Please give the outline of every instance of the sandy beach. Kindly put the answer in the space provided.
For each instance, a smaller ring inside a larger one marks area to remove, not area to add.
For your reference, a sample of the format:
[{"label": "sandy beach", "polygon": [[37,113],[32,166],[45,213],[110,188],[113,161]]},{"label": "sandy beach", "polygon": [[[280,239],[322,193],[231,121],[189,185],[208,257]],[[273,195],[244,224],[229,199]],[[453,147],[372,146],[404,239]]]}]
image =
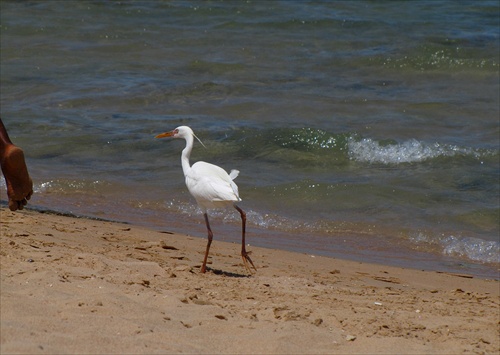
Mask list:
[{"label": "sandy beach", "polygon": [[1,208],[1,309],[0,354],[50,354],[75,353],[84,354],[224,353],[231,354],[454,354],[498,354],[500,350],[500,281],[479,279],[470,276],[390,267],[253,247],[248,236],[252,258],[258,269],[254,275],[247,274],[239,254],[240,246],[214,239],[209,260],[209,272],[199,274],[206,239],[152,230],[131,225],[31,211],[14,212]]}]

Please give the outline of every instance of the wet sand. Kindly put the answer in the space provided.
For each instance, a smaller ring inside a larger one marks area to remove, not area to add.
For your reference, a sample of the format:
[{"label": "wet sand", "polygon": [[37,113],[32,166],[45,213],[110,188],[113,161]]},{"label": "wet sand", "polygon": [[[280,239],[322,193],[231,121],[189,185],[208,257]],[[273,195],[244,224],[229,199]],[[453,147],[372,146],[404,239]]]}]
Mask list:
[{"label": "wet sand", "polygon": [[206,243],[205,239],[117,223],[30,211],[14,212],[1,208],[0,268],[1,272],[0,354],[113,353],[153,353],[332,354],[458,354],[462,353],[495,354],[500,353],[500,281],[479,279],[466,275],[398,268],[248,246],[258,272],[249,276],[239,255],[240,245],[213,240],[207,274],[199,274]]}]

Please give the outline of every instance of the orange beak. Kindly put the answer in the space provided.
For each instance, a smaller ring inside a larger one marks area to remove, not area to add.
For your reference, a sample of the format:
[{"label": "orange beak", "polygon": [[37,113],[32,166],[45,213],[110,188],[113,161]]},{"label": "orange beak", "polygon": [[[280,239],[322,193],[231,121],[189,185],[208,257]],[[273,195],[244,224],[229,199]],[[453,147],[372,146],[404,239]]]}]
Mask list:
[{"label": "orange beak", "polygon": [[176,133],[173,131],[169,131],[171,132],[167,132],[156,135],[155,138],[160,138],[171,137]]}]

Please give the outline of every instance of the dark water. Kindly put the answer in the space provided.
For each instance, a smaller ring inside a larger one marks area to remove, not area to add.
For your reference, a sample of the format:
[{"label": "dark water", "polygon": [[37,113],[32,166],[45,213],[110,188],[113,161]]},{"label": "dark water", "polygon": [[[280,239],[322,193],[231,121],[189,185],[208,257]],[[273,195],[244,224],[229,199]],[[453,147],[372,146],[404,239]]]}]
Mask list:
[{"label": "dark water", "polygon": [[[242,172],[236,181],[248,216],[250,244],[317,254],[428,269],[471,273],[480,276],[498,278],[500,259],[500,171],[499,80],[500,22],[498,1],[288,1],[126,2],[89,1],[1,2],[1,115],[14,141],[25,149],[37,190],[31,205],[70,213],[112,219],[205,237],[203,218],[185,187],[180,164],[181,141],[154,140],[153,136],[181,125],[190,125],[208,148],[195,144],[191,161],[204,160]],[[211,213],[216,240],[239,242],[239,214],[215,210]]]}]

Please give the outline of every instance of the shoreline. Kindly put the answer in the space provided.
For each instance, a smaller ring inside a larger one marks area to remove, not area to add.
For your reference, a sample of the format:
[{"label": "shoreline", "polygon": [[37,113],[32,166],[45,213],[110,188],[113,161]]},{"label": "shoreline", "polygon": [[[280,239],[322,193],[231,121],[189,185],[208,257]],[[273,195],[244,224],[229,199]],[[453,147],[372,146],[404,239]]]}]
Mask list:
[{"label": "shoreline", "polygon": [[3,206],[0,210],[2,222],[0,252],[1,280],[1,316],[0,349],[2,354],[21,353],[344,353],[497,353],[500,349],[498,313],[500,302],[499,281],[477,278],[469,275],[417,270],[331,258],[251,246],[252,258],[259,271],[249,277],[239,257],[239,244],[214,240],[209,258],[209,271],[205,274],[198,273],[207,240],[175,233],[153,230],[129,224],[34,210],[13,213]]},{"label": "shoreline", "polygon": [[[255,246],[267,249],[276,249],[296,253],[307,253],[317,256],[373,264],[427,271],[469,275],[476,278],[489,279],[500,281],[500,264],[485,263],[455,256],[448,256],[436,250],[432,251],[408,248],[408,245],[401,247],[396,240],[387,241],[390,231],[386,231],[382,228],[376,233],[372,233],[370,240],[371,245],[365,249],[366,235],[347,230],[343,233],[337,232],[335,240],[310,232],[305,239],[302,233],[279,231],[261,234],[262,229],[247,223],[248,245]],[[143,220],[141,215],[115,214],[111,217],[101,217],[97,215],[74,212],[69,209],[57,209],[41,205],[32,205],[26,207],[24,211],[34,211],[44,214],[50,214],[81,219],[85,219],[131,225],[156,231],[165,230],[166,226],[174,233],[185,234],[186,225],[193,237],[200,238],[206,242],[206,228],[201,216],[197,219],[180,217],[177,221],[176,217],[171,217],[163,224],[158,224],[156,220]],[[230,225],[217,220],[217,231],[213,241],[224,241],[230,243],[240,243],[240,221],[238,216],[237,224]],[[335,243],[333,250],[330,244],[325,250],[321,243]],[[6,207],[5,201],[1,200],[0,208]]]}]

